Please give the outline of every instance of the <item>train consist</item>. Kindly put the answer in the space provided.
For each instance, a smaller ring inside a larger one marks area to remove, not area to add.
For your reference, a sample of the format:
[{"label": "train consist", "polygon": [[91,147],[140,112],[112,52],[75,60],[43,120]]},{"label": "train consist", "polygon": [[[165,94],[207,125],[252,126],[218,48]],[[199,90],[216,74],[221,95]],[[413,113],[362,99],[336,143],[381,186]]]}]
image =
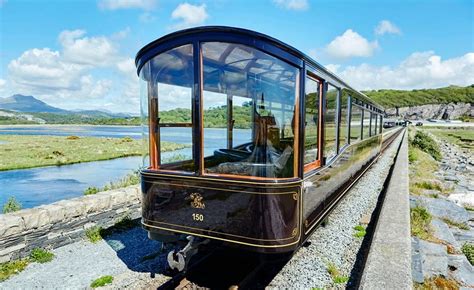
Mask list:
[{"label": "train consist", "polygon": [[[149,150],[146,165],[141,171],[143,226],[149,233],[150,238],[173,243],[185,235],[190,240],[183,250],[170,252],[168,259],[171,267],[182,270],[197,246],[210,240],[264,253],[291,253],[301,246],[346,191],[375,160],[383,148],[396,137],[398,130],[383,132],[383,108],[300,51],[271,37],[252,31],[228,27],[199,27],[172,33],[154,41],[140,50],[136,58],[137,71],[141,81],[141,104]],[[170,136],[189,147],[174,151],[168,151]]]}]

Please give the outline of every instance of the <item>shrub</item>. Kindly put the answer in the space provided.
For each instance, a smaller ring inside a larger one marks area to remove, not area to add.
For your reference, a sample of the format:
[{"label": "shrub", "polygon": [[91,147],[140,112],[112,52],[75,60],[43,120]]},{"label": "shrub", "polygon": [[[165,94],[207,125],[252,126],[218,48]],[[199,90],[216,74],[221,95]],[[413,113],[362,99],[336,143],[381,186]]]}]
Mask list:
[{"label": "shrub", "polygon": [[21,210],[22,206],[21,205],[15,198],[16,197],[10,197],[7,201],[3,206],[3,212],[4,214],[13,212]]},{"label": "shrub", "polygon": [[421,131],[417,131],[412,141],[411,145],[418,148],[427,153],[431,155],[435,160],[440,161],[442,157],[441,154],[440,150],[437,144],[430,136],[425,133]]},{"label": "shrub", "polygon": [[91,283],[90,287],[95,288],[104,286],[112,283],[113,281],[113,277],[109,275],[105,276],[103,276],[96,279]]},{"label": "shrub", "polygon": [[125,137],[124,137],[120,140],[123,142],[133,142],[133,139],[131,137],[127,136]]},{"label": "shrub", "polygon": [[474,243],[464,243],[461,249],[462,253],[466,256],[468,260],[471,264],[472,265],[474,265]]},{"label": "shrub", "polygon": [[100,191],[99,188],[95,187],[89,187],[84,191],[84,195],[92,195],[98,193]]},{"label": "shrub", "polygon": [[430,225],[432,218],[431,214],[424,208],[420,206],[416,206],[410,210],[411,226],[411,233],[412,235],[425,240],[431,237],[431,229]]},{"label": "shrub", "polygon": [[35,262],[42,263],[50,262],[54,258],[54,254],[45,250],[38,248],[34,248],[30,254],[30,259]]},{"label": "shrub", "polygon": [[95,226],[86,230],[86,236],[90,242],[95,243],[103,239],[102,234],[103,230],[101,227]]}]

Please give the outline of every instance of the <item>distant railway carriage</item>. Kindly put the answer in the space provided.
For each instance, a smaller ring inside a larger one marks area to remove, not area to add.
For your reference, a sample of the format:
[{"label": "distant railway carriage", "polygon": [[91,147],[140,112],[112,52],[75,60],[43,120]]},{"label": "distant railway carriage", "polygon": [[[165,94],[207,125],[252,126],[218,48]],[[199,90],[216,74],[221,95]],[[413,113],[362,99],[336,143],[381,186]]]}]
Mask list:
[{"label": "distant railway carriage", "polygon": [[[152,42],[139,51],[136,58],[136,65],[142,84],[142,112],[147,128],[146,134],[149,141],[149,164],[141,170],[143,225],[151,238],[166,241],[173,241],[182,234],[204,239],[208,239],[264,253],[292,252],[302,244],[336,203],[379,154],[383,145],[395,137],[394,129],[382,140],[383,108],[300,51],[271,37],[248,30],[226,27],[199,27],[172,33]],[[167,151],[167,141],[177,141],[191,147],[171,152]],[[170,258],[183,265],[183,258],[175,253]]]}]

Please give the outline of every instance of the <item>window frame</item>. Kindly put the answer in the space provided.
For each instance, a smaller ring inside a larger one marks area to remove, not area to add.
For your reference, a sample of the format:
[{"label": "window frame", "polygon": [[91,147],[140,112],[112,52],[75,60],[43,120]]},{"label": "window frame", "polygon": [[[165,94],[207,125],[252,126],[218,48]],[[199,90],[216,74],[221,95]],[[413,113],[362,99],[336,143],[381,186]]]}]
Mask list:
[{"label": "window frame", "polygon": [[[198,113],[200,128],[199,134],[200,142],[198,176],[207,177],[220,177],[236,179],[249,180],[269,181],[274,180],[289,180],[300,177],[298,163],[299,165],[299,150],[300,142],[299,138],[300,126],[299,122],[300,118],[300,111],[301,77],[303,68],[289,61],[284,59],[280,56],[262,49],[257,46],[241,42],[224,39],[209,40],[207,39],[202,39],[197,41],[198,51],[199,65],[195,65],[199,71],[199,83],[198,87],[199,95],[199,113]],[[203,104],[204,82],[204,63],[202,45],[205,43],[213,43],[211,42],[227,43],[231,43],[246,46],[250,48],[261,52],[277,59],[296,69],[295,88],[295,104],[294,122],[293,165],[293,177],[264,177],[217,173],[205,173],[204,152],[204,108]]]},{"label": "window frame", "polygon": [[322,102],[324,86],[324,79],[320,78],[317,74],[309,70],[306,70],[304,81],[304,97],[302,101],[304,105],[304,110],[302,110],[302,118],[303,122],[301,126],[302,127],[303,137],[304,138],[303,143],[301,155],[304,157],[305,153],[305,148],[304,144],[306,136],[305,137],[306,127],[305,123],[306,117],[306,79],[308,78],[314,81],[319,83],[318,110],[317,122],[318,126],[317,131],[318,134],[317,139],[317,149],[318,151],[316,160],[307,164],[304,163],[304,158],[302,158],[303,168],[304,174],[321,167],[322,153],[322,143],[322,120],[321,116],[322,106]]}]

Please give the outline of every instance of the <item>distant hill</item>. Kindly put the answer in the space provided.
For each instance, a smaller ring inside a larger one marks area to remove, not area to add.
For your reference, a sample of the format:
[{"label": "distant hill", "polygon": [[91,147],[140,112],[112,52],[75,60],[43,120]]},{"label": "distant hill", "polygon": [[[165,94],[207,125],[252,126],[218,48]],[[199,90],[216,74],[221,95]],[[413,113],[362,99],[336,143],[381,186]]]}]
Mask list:
[{"label": "distant hill", "polygon": [[474,84],[466,87],[452,86],[434,89],[403,90],[397,90],[385,89],[379,90],[365,91],[363,92],[375,101],[386,108],[404,107],[408,107],[431,104],[463,103],[474,103]]},{"label": "distant hill", "polygon": [[115,113],[105,110],[67,110],[58,108],[50,105],[32,96],[27,96],[19,94],[14,95],[6,98],[0,98],[0,109],[10,111],[25,113],[49,113],[62,114],[77,115],[87,117],[110,118],[122,118],[131,117],[131,114],[121,113]]},{"label": "distant hill", "polygon": [[37,99],[32,96],[27,96],[19,94],[14,95],[6,98],[0,98],[0,109],[8,110],[12,111],[21,112],[30,112],[34,113],[36,112],[57,113],[68,113],[68,111],[51,106],[42,101]]},{"label": "distant hill", "polygon": [[35,98],[36,97],[17,94],[10,97],[4,98],[0,98],[0,124],[73,124],[116,125],[140,125],[140,118],[126,113],[115,113],[104,110],[66,110],[55,107]]}]

